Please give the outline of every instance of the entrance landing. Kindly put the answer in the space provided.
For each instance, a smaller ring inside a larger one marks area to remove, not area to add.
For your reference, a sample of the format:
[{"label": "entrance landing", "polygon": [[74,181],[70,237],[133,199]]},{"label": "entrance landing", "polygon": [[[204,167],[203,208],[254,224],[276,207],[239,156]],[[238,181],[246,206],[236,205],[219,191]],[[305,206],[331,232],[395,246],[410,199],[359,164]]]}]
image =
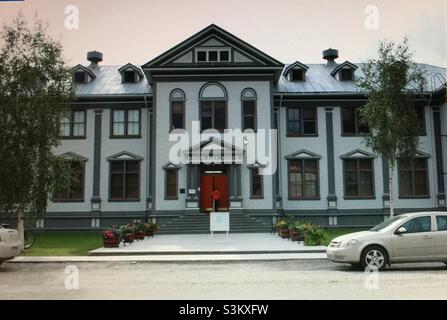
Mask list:
[{"label": "entrance landing", "polygon": [[150,238],[125,245],[121,244],[119,248],[100,248],[89,252],[90,255],[172,255],[199,254],[272,254],[295,253],[323,253],[327,250],[325,246],[306,246],[301,242],[293,242],[289,240],[283,239],[275,235],[263,233],[243,233],[239,234],[235,233],[230,233],[227,238],[226,234],[219,233],[215,233],[213,237],[209,234],[167,235],[156,235],[152,238]]}]

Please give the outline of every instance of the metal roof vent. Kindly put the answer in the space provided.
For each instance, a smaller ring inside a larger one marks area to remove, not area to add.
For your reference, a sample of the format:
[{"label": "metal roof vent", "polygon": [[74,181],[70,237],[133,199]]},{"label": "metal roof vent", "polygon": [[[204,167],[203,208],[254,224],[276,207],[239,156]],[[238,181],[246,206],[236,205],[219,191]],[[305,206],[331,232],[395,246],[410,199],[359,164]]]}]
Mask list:
[{"label": "metal roof vent", "polygon": [[327,64],[328,66],[331,65],[336,64],[335,61],[339,56],[338,53],[338,51],[339,50],[330,48],[323,51],[323,59],[327,60]]},{"label": "metal roof vent", "polygon": [[87,53],[87,60],[91,62],[91,66],[97,66],[99,62],[101,62],[103,59],[103,55],[101,52],[95,51],[91,51]]}]

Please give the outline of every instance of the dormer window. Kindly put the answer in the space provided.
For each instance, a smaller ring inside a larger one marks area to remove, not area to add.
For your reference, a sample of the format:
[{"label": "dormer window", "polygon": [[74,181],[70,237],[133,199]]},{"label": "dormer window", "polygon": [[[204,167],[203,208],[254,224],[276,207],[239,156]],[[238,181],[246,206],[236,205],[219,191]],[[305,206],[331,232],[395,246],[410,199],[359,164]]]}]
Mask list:
[{"label": "dormer window", "polygon": [[74,78],[74,82],[79,84],[86,83],[86,76],[85,72],[81,71],[77,71],[76,73],[75,71]]},{"label": "dormer window", "polygon": [[283,75],[290,81],[305,81],[305,75],[307,71],[309,68],[308,66],[303,64],[298,61],[296,61],[296,62],[288,66],[284,69]]},{"label": "dormer window", "polygon": [[132,64],[129,63],[125,65],[118,69],[118,72],[120,72],[122,79],[122,83],[136,83],[140,81],[140,80],[144,78],[144,76],[140,68],[137,67]]},{"label": "dormer window", "polygon": [[303,81],[304,79],[304,73],[302,69],[293,69],[290,74],[290,80],[293,81]]},{"label": "dormer window", "polygon": [[340,72],[340,81],[353,81],[353,73],[352,69],[342,69]]},{"label": "dormer window", "polygon": [[73,77],[73,82],[77,84],[86,84],[96,78],[96,76],[94,72],[89,68],[83,66],[79,64],[71,69],[71,70]]},{"label": "dormer window", "polygon": [[134,83],[136,78],[136,75],[134,71],[125,71],[123,74],[123,82],[126,83]]},{"label": "dormer window", "polygon": [[229,62],[230,60],[230,49],[226,48],[206,48],[201,49],[196,50],[196,61],[205,63],[208,62],[214,63],[217,62]]},{"label": "dormer window", "polygon": [[358,67],[354,64],[348,61],[345,61],[345,62],[339,65],[332,70],[331,75],[340,81],[354,81],[354,73],[355,71]]}]

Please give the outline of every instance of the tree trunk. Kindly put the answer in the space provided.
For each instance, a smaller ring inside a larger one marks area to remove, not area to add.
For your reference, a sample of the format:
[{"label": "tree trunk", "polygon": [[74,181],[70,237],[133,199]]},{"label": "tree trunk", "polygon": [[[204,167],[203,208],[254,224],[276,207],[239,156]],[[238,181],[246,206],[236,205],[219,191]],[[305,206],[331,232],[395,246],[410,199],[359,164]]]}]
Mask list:
[{"label": "tree trunk", "polygon": [[389,195],[389,201],[390,217],[393,217],[394,215],[393,195],[393,173],[394,171],[392,167],[390,165],[389,168],[389,175],[388,179]]},{"label": "tree trunk", "polygon": [[23,208],[19,208],[18,210],[17,219],[17,228],[19,236],[19,239],[22,245],[22,249],[21,247],[22,251],[24,247],[24,212]]}]

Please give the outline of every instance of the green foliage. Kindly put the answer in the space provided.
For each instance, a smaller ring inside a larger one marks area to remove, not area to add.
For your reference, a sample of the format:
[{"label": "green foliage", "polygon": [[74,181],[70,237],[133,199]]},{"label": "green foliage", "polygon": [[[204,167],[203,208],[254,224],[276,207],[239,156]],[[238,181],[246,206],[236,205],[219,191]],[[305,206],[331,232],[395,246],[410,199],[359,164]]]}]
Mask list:
[{"label": "green foliage", "polygon": [[290,218],[285,216],[281,218],[279,218],[277,219],[276,224],[276,228],[280,229],[283,228],[288,228],[288,226],[290,222]]},{"label": "green foliage", "polygon": [[322,228],[322,227],[316,225],[311,223],[305,223],[301,225],[301,230],[304,234],[305,238],[305,244],[310,246],[317,245],[321,245],[325,237],[325,234]]},{"label": "green foliage", "polygon": [[377,60],[369,60],[362,68],[364,75],[358,79],[357,84],[368,97],[368,103],[360,109],[360,115],[362,120],[370,129],[365,138],[366,145],[370,147],[374,152],[383,156],[387,159],[392,170],[395,166],[398,157],[414,157],[418,147],[419,128],[413,100],[416,95],[423,93],[426,81],[422,69],[412,61],[413,54],[408,47],[407,38],[402,43],[397,45],[393,42],[383,41],[379,47]]},{"label": "green foliage", "polygon": [[5,25],[0,34],[0,179],[0,212],[12,212],[23,211],[40,216],[46,209],[48,196],[62,185],[68,183],[69,170],[65,159],[56,157],[53,153],[54,148],[59,145],[60,119],[74,95],[71,74],[62,57],[62,48],[60,44],[46,35],[46,27],[37,17],[33,27],[29,26],[20,14],[10,25]]},{"label": "green foliage", "polygon": [[131,235],[135,232],[135,228],[131,225],[121,225],[119,228],[122,238],[123,237],[127,235]]},{"label": "green foliage", "polygon": [[297,220],[293,221],[289,224],[289,229],[292,231],[296,231],[303,232],[304,230],[304,223],[301,222]]}]

